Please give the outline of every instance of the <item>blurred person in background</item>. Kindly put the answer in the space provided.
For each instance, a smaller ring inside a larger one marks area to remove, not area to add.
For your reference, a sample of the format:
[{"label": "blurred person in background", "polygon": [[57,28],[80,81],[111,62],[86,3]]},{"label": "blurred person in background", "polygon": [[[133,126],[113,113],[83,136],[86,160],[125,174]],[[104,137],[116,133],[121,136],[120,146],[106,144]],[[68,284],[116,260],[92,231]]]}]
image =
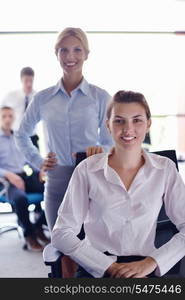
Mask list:
[{"label": "blurred person in background", "polygon": [[[20,76],[22,87],[21,89],[8,93],[4,98],[1,103],[1,106],[6,106],[11,107],[14,109],[15,115],[15,120],[13,126],[13,130],[18,130],[24,114],[27,108],[33,97],[36,93],[33,87],[35,74],[34,70],[30,67],[24,67],[20,72]],[[34,131],[34,133],[31,137],[31,139],[33,143],[37,148],[38,146],[38,139],[39,139],[36,133]]]},{"label": "blurred person in background", "polygon": [[[30,67],[25,67],[21,69],[20,73],[21,85],[22,85],[21,89],[14,91],[9,92],[4,98],[1,103],[1,106],[7,106],[13,108],[15,114],[15,118],[13,126],[13,130],[18,130],[24,114],[28,106],[36,92],[35,91],[33,87],[35,74],[34,70]],[[38,143],[39,139],[39,138],[35,131],[34,131],[32,136],[31,137],[32,142],[38,149],[39,147]],[[38,202],[35,207],[35,215],[36,219],[38,217],[42,210],[40,205]]]},{"label": "blurred person in background", "polygon": [[10,107],[5,106],[0,108],[0,172],[0,176],[6,179],[10,184],[8,188],[7,196],[9,201],[18,217],[18,224],[22,227],[25,240],[27,246],[29,250],[36,251],[42,251],[43,247],[43,243],[45,244],[49,242],[48,238],[44,234],[42,227],[43,224],[46,224],[45,216],[43,211],[34,224],[30,221],[29,217],[27,193],[43,193],[44,189],[44,184],[39,181],[39,172],[34,170],[32,174],[29,176],[25,173],[24,168],[26,161],[24,156],[16,146],[14,137],[14,133],[12,129],[15,116],[14,110]]}]

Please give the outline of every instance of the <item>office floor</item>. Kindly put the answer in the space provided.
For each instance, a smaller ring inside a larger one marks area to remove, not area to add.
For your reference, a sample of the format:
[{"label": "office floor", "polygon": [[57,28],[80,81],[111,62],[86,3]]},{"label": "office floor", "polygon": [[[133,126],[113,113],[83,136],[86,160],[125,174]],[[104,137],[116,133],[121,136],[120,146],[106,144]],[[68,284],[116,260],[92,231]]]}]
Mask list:
[{"label": "office floor", "polygon": [[[19,238],[17,231],[10,231],[0,235],[0,278],[41,278],[46,278],[49,271],[49,268],[44,265],[41,252],[39,253],[32,252],[22,249],[23,244],[23,240]],[[11,222],[16,222],[16,216],[13,214],[0,214],[0,224]]]}]

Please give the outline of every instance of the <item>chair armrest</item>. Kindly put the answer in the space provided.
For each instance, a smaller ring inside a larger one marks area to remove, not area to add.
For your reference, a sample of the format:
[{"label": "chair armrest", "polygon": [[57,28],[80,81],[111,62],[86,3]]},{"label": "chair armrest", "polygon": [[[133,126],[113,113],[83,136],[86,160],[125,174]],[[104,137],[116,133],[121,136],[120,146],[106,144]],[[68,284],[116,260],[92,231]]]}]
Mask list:
[{"label": "chair armrest", "polygon": [[185,278],[185,255],[181,260],[180,269],[180,273],[181,277]]},{"label": "chair armrest", "polygon": [[5,179],[0,177],[0,182],[3,186],[3,188],[0,192],[0,196],[1,196],[7,193],[7,191],[9,186],[9,182]]},{"label": "chair armrest", "polygon": [[175,225],[168,219],[164,220],[162,220],[157,222],[157,232],[164,230],[169,230],[167,231],[171,230],[174,234],[178,232],[178,231]]},{"label": "chair armrest", "polygon": [[43,259],[46,265],[52,265],[56,263],[64,254],[62,253],[52,246],[51,242],[50,244],[49,244],[44,248],[43,253]]}]

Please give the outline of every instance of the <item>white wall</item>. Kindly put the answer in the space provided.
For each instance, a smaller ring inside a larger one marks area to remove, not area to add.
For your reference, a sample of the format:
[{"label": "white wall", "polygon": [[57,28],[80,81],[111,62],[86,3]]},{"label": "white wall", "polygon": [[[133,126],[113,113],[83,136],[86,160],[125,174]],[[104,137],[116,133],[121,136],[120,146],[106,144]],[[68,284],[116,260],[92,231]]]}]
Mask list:
[{"label": "white wall", "polygon": [[[118,89],[127,89],[142,92],[148,101],[153,115],[163,115],[181,113],[185,113],[185,35],[163,34],[107,34],[89,33],[88,36],[90,44],[91,52],[84,68],[84,74],[89,81],[106,89],[113,95]],[[6,0],[2,6],[7,14],[0,12],[0,30],[60,30],[67,26],[76,26],[81,27],[85,30],[114,30],[175,31],[185,29],[185,2],[172,0],[155,1],[151,0],[140,0],[90,1],[81,0],[77,1],[40,1],[33,1],[27,4],[27,1],[12,1]],[[0,80],[1,84],[0,93],[0,102],[6,92],[20,87],[19,74],[21,67],[30,66],[36,71],[35,89],[39,90],[55,84],[60,77],[62,73],[53,51],[56,34],[45,34],[13,35],[0,35]],[[153,149],[178,148],[177,121],[176,117],[166,117],[164,118],[154,118],[151,132]]]}]

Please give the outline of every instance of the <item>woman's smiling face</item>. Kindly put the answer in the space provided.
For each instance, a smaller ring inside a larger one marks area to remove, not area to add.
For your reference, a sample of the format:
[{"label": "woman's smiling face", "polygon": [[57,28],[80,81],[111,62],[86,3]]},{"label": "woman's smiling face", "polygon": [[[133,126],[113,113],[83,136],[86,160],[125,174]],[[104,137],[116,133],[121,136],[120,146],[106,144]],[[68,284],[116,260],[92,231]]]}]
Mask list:
[{"label": "woman's smiling face", "polygon": [[82,72],[83,62],[87,59],[87,55],[85,50],[80,40],[77,38],[73,36],[69,36],[64,38],[61,42],[60,47],[58,50],[58,59],[62,68],[65,73]]},{"label": "woman's smiling face", "polygon": [[132,149],[141,145],[144,140],[146,134],[149,130],[152,121],[147,119],[145,108],[141,104],[134,102],[130,103],[115,103],[112,109],[110,118],[107,122],[107,125],[114,140],[117,145],[127,149]]}]

